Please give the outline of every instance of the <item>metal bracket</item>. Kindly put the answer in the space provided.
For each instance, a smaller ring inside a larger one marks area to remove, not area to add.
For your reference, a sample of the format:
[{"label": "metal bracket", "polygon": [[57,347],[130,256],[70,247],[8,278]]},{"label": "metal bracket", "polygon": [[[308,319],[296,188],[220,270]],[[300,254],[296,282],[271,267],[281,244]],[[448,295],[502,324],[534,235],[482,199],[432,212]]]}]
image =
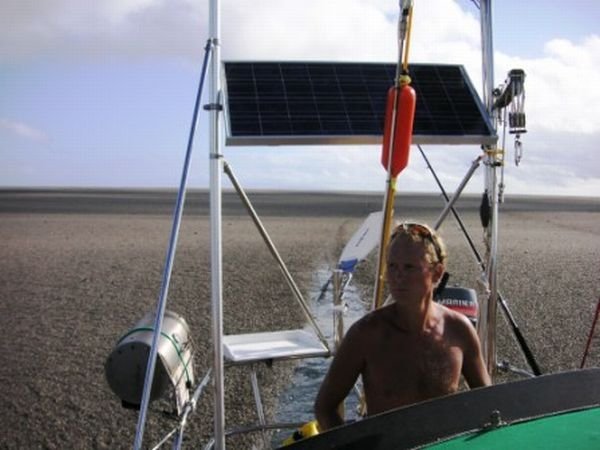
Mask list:
[{"label": "metal bracket", "polygon": [[499,410],[496,410],[492,411],[489,417],[489,421],[484,424],[483,428],[487,431],[499,428],[507,425],[507,422],[503,421]]},{"label": "metal bracket", "polygon": [[214,103],[208,103],[210,104],[206,104],[203,106],[203,110],[210,111],[214,110],[221,111],[223,110],[223,108],[222,104]]}]

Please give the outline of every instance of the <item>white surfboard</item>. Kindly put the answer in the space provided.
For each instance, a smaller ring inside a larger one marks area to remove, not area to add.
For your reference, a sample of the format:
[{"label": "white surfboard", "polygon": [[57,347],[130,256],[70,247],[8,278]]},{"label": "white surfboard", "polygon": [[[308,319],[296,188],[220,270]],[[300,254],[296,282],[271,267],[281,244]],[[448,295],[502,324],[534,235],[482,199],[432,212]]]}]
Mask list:
[{"label": "white surfboard", "polygon": [[379,243],[379,238],[383,216],[381,211],[370,213],[369,215],[347,243],[339,259],[338,268],[345,272],[352,272],[358,263],[367,257]]}]

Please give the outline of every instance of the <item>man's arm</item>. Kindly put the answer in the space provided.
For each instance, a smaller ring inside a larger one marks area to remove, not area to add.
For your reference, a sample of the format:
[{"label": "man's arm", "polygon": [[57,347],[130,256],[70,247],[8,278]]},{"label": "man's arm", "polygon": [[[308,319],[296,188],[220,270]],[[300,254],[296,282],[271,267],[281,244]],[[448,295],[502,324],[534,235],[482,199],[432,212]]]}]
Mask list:
[{"label": "man's arm", "polygon": [[465,338],[462,373],[470,388],[482,387],[491,385],[491,379],[484,362],[479,339],[474,328],[468,319],[464,318],[465,330],[464,334]]},{"label": "man's arm", "polygon": [[315,402],[315,415],[319,424],[319,428],[323,431],[336,426],[342,425],[344,421],[339,412],[339,407],[353,387],[363,367],[364,358],[361,350],[362,347],[360,325],[357,323],[348,330],[339,347],[321,386]]}]

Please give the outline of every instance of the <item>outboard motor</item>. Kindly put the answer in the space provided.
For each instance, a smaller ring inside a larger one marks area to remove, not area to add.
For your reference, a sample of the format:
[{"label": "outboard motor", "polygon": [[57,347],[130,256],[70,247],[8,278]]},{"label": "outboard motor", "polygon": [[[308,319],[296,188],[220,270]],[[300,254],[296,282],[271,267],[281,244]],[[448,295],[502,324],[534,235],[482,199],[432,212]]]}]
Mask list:
[{"label": "outboard motor", "polygon": [[477,325],[478,307],[477,295],[474,289],[459,287],[445,287],[435,298],[436,302],[445,306],[450,309],[463,314],[476,326]]},{"label": "outboard motor", "polygon": [[[161,336],[158,342],[157,359],[151,392],[150,401],[156,400],[165,394],[170,385],[174,388],[177,405],[178,415],[182,412],[184,406],[189,399],[189,391],[193,385],[193,375],[192,346],[189,327],[183,317],[171,311],[166,310],[164,315]],[[123,336],[119,340],[105,363],[105,372],[108,383],[113,392],[120,398],[124,407],[139,409],[143,394],[146,370],[154,333],[155,312],[148,314]]]}]

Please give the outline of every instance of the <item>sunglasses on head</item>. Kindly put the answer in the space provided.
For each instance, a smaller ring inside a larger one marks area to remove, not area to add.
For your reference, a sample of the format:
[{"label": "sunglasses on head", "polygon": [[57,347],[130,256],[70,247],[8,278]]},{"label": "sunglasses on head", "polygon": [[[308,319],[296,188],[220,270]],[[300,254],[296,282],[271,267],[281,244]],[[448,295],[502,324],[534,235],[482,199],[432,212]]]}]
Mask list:
[{"label": "sunglasses on head", "polygon": [[432,244],[434,248],[438,262],[442,262],[442,252],[440,247],[437,241],[434,237],[434,233],[427,225],[416,223],[405,222],[397,226],[391,236],[392,241],[400,232],[411,235],[416,235],[429,240]]}]

